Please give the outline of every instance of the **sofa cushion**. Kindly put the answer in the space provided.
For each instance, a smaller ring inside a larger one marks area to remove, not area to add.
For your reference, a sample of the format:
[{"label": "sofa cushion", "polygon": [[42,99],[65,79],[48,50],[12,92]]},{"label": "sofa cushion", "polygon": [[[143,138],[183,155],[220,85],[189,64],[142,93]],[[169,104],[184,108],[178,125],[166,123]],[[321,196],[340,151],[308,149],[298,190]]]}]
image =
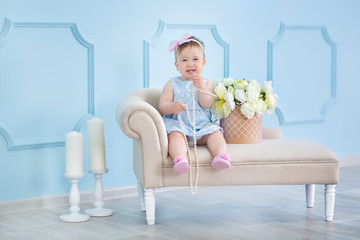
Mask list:
[{"label": "sofa cushion", "polygon": [[[212,155],[206,146],[199,146],[198,151],[200,170],[199,185],[214,185],[275,184],[336,184],[338,181],[338,161],[336,155],[330,150],[324,146],[315,142],[309,140],[289,139],[264,139],[262,143],[254,144],[227,144],[228,152],[231,156],[232,168],[223,170],[214,170],[211,166]],[[174,173],[172,160],[169,156],[163,164],[164,174],[164,186],[179,185],[188,185],[188,174],[180,175]],[[191,150],[194,161],[193,148]]]}]

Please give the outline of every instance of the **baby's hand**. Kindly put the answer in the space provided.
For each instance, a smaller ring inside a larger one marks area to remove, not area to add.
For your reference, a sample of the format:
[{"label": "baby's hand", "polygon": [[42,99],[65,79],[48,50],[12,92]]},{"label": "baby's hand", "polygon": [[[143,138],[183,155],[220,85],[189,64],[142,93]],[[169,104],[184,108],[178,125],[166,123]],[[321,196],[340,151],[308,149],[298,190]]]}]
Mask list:
[{"label": "baby's hand", "polygon": [[193,81],[193,85],[199,89],[203,89],[205,88],[205,84],[203,78],[200,74],[196,74],[192,76],[191,79]]},{"label": "baby's hand", "polygon": [[187,106],[181,102],[177,101],[178,102],[174,102],[172,108],[173,113],[178,114],[182,111],[185,110],[187,110]]}]

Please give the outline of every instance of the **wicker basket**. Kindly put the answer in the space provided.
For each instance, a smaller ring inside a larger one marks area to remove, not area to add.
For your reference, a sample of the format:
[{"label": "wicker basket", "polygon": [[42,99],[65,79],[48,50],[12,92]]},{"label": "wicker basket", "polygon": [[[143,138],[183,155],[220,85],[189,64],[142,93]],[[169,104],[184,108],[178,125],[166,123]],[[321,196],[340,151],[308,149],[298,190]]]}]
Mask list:
[{"label": "wicker basket", "polygon": [[247,144],[258,143],[262,142],[262,117],[256,114],[254,116],[252,119],[249,119],[242,114],[240,110],[240,106],[236,106],[234,111],[231,112],[228,117],[224,118],[220,120],[220,125],[223,129],[225,139],[227,143],[243,144]]}]

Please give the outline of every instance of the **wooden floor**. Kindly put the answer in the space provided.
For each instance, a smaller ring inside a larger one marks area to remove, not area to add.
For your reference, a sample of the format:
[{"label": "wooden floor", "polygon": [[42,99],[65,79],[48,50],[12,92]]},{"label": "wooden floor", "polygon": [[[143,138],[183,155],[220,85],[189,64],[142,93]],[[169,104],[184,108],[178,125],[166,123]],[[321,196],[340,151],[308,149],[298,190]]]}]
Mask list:
[{"label": "wooden floor", "polygon": [[[115,210],[113,217],[91,218],[88,222],[80,223],[64,223],[59,220],[60,215],[68,212],[68,206],[20,212],[0,215],[0,239],[9,240],[14,239],[29,240],[56,239],[76,240],[107,239],[111,240],[120,239],[259,239],[322,239],[360,239],[360,166],[340,167],[340,182],[337,186],[334,221],[330,223],[324,221],[324,212],[323,185],[316,185],[315,208],[306,208],[304,186],[251,186],[229,187],[203,187],[199,189],[197,194],[193,197],[188,188],[174,191],[161,192],[156,194],[156,223],[153,227],[145,224],[145,213],[139,210],[137,197],[130,197],[105,201],[105,207]],[[81,205],[82,211],[87,208],[92,207],[91,203]]]}]

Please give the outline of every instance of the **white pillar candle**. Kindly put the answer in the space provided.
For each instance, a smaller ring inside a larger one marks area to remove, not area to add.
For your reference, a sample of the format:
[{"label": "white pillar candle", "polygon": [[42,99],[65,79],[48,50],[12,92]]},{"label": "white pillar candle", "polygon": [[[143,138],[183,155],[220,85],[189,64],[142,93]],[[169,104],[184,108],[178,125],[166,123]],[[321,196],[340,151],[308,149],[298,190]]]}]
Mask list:
[{"label": "white pillar candle", "polygon": [[66,142],[65,146],[66,150],[66,170],[65,174],[68,175],[82,175],[83,173],[83,136],[82,134],[78,132],[73,131],[67,134],[66,135]]},{"label": "white pillar candle", "polygon": [[88,133],[89,147],[90,169],[92,171],[99,171],[106,170],[105,144],[104,135],[104,121],[100,119],[96,118],[94,118],[87,121]]}]

